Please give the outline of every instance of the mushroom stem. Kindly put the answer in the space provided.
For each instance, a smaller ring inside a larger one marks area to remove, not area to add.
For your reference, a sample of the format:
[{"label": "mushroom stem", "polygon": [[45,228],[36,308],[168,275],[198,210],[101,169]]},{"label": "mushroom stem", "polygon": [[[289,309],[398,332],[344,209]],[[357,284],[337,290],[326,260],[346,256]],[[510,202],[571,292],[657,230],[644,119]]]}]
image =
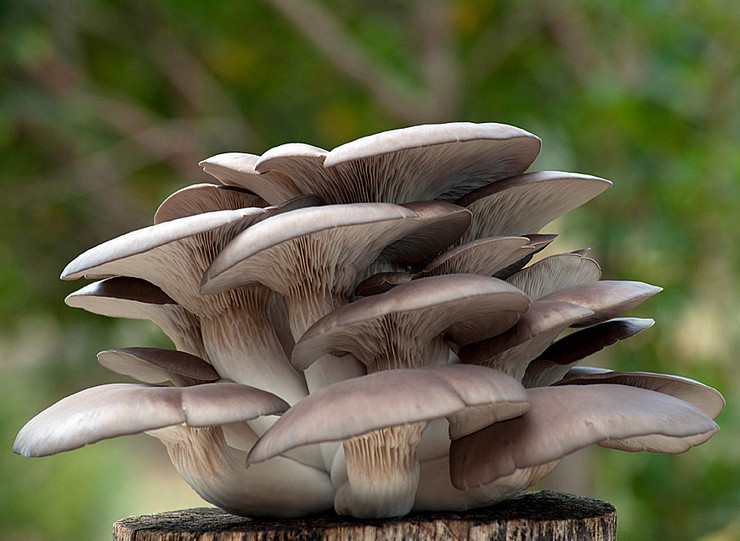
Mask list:
[{"label": "mushroom stem", "polygon": [[376,518],[406,515],[413,508],[419,477],[420,468],[416,455],[416,449],[427,422],[418,422],[381,429],[343,441],[343,448],[346,461],[346,480],[338,487],[334,503],[337,514],[350,515],[360,518]]},{"label": "mushroom stem", "polygon": [[173,463],[181,476],[203,499],[231,513],[248,516],[297,517],[326,510],[331,504],[333,490],[328,474],[285,457],[277,457],[271,461],[259,464],[247,470],[243,467],[246,453],[227,445],[221,427],[193,428],[180,425],[148,432],[148,434],[157,438],[164,444]]}]

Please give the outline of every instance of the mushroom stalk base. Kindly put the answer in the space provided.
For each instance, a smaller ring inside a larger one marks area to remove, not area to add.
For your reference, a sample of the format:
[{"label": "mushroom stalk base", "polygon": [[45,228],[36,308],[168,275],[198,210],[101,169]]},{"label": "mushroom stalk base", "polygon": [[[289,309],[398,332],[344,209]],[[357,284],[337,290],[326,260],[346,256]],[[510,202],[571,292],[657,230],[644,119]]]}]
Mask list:
[{"label": "mushroom stalk base", "polygon": [[152,541],[166,539],[189,541],[208,539],[227,541],[322,539],[379,539],[394,540],[417,539],[431,540],[440,539],[470,540],[474,539],[527,540],[547,539],[616,540],[616,509],[606,502],[549,491],[543,491],[523,495],[490,507],[459,513],[414,513],[404,517],[384,520],[344,518],[331,513],[325,513],[302,519],[276,520],[255,520],[228,514],[218,509],[203,508],[126,518],[114,523],[113,530],[113,541]]}]

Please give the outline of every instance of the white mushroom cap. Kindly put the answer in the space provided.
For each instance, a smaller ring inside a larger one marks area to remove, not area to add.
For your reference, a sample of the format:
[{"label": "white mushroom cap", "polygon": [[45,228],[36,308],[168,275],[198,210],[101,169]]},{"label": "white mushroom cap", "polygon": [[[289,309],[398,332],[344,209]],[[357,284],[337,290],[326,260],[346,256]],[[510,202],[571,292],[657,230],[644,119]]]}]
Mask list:
[{"label": "white mushroom cap", "polygon": [[471,226],[461,239],[463,243],[480,238],[503,235],[518,235],[534,233],[556,218],[583,204],[604,191],[611,186],[611,182],[597,177],[572,173],[550,172],[533,172],[505,179],[480,188],[457,200],[456,204],[467,207],[474,214]]},{"label": "white mushroom cap", "polygon": [[633,281],[601,281],[583,283],[556,291],[541,298],[543,300],[561,301],[583,306],[593,311],[594,315],[584,318],[572,326],[576,327],[587,327],[606,321],[629,311],[662,290],[662,288],[644,283]]},{"label": "white mushroom cap", "polygon": [[192,427],[216,426],[229,423],[254,419],[260,416],[281,413],[290,407],[285,401],[268,392],[231,382],[217,382],[187,387],[159,387],[136,384],[112,384],[89,388],[63,399],[36,416],[21,429],[14,444],[14,452],[27,456],[45,456],[78,448],[104,439],[183,424]]},{"label": "white mushroom cap", "polygon": [[519,417],[494,424],[469,436],[453,441],[450,450],[450,463],[452,483],[455,487],[463,489],[485,485],[519,470],[549,463],[593,443],[606,444],[625,442],[639,442],[640,448],[651,452],[674,453],[682,452],[709,439],[719,429],[713,420],[703,412],[687,402],[662,393],[623,385],[570,385],[529,389],[529,395],[532,405],[530,411]]}]

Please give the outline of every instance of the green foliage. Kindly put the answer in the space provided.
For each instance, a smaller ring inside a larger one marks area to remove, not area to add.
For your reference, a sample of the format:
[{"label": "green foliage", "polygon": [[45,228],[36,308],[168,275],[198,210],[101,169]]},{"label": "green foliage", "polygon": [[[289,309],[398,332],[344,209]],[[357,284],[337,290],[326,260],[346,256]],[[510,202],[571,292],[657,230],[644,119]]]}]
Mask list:
[{"label": "green foliage", "polygon": [[[62,298],[80,286],[55,279],[68,260],[101,241],[149,223],[159,201],[184,184],[207,181],[196,162],[212,154],[235,150],[257,153],[285,141],[302,141],[328,148],[366,134],[415,123],[456,120],[493,121],[515,124],[543,137],[544,148],[535,168],[585,172],[614,180],[613,189],[559,222],[556,251],[590,246],[608,278],[644,280],[666,289],[635,312],[659,322],[652,330],[601,355],[596,361],[617,368],[660,371],[696,378],[720,389],[731,404],[719,419],[722,431],[704,446],[678,458],[597,452],[591,495],[612,501],[620,511],[620,539],[694,539],[720,531],[727,538],[738,531],[735,512],[740,506],[739,428],[740,372],[734,355],[740,345],[740,254],[737,240],[740,236],[740,71],[740,16],[732,2],[691,0],[681,3],[583,0],[572,2],[450,0],[418,3],[328,0],[237,2],[79,0],[75,2],[1,2],[0,77],[0,290],[1,444],[0,539],[81,539],[81,531],[99,539],[117,517],[143,510],[117,496],[136,492],[130,472],[147,467],[147,462],[114,441],[59,457],[29,461],[8,453],[15,433],[27,419],[66,393],[114,379],[95,363],[95,352],[112,347],[166,343],[156,330],[140,322],[114,322],[65,307]],[[318,23],[339,25],[326,44],[298,23],[309,19],[295,13],[301,5],[318,6]],[[352,53],[356,50],[370,71],[353,72]]]}]

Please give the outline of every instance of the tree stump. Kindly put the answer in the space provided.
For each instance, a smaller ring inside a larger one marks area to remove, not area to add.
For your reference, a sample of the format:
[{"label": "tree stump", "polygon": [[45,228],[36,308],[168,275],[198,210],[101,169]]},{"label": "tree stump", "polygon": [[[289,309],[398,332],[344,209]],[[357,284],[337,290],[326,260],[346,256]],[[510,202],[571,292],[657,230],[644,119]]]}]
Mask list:
[{"label": "tree stump", "polygon": [[113,529],[113,541],[202,541],[331,540],[491,540],[504,541],[545,540],[616,540],[616,509],[606,502],[550,491],[542,491],[523,495],[490,507],[459,513],[415,513],[401,518],[381,520],[354,519],[327,513],[301,519],[279,520],[255,520],[228,514],[215,508],[203,508],[126,518],[115,523]]}]

